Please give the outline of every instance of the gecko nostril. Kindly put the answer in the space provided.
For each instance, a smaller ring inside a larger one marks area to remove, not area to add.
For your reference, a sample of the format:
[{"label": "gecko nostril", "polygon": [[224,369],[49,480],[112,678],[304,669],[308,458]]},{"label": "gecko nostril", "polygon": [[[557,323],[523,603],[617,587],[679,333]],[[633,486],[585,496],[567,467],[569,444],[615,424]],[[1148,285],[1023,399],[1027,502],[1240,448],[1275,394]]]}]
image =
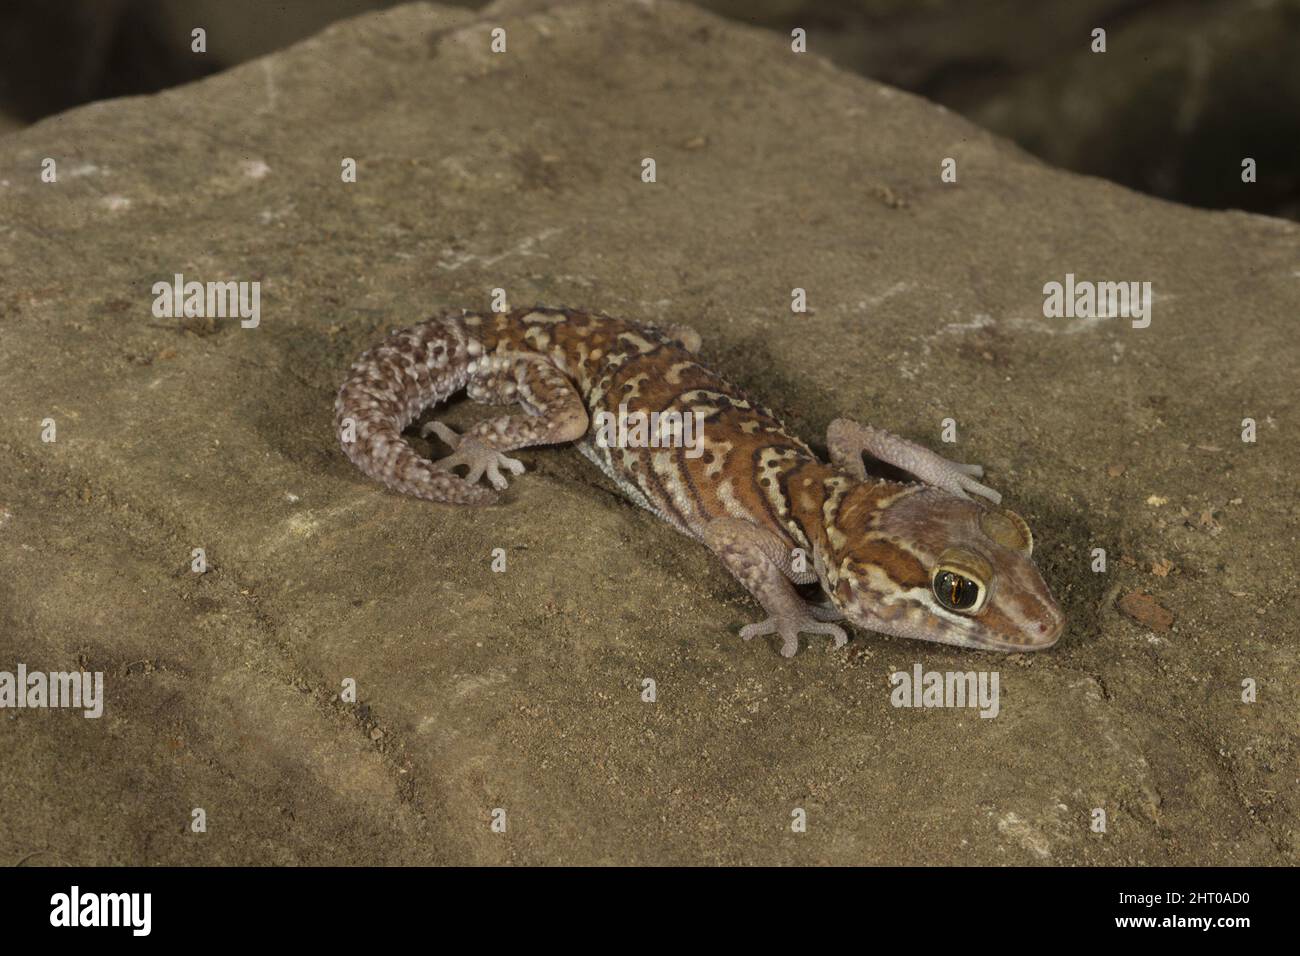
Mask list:
[{"label": "gecko nostril", "polygon": [[1055,645],[1064,629],[1064,616],[1057,611],[1038,621],[1036,628],[1038,634],[1037,641],[1037,646],[1041,648],[1047,648]]}]

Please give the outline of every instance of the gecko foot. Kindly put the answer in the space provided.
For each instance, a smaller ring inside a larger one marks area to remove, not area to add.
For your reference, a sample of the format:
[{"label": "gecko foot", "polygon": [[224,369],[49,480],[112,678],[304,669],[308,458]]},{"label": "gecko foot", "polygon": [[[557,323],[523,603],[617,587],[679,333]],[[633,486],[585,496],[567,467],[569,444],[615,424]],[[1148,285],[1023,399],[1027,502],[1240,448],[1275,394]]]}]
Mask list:
[{"label": "gecko foot", "polygon": [[453,449],[453,453],[431,463],[435,469],[449,471],[461,465],[467,466],[466,482],[475,484],[485,475],[494,489],[503,490],[508,487],[508,479],[500,472],[502,468],[517,476],[525,471],[524,463],[505,455],[472,436],[461,436],[440,422],[429,422],[422,428],[421,435],[426,436],[432,432]]},{"label": "gecko foot", "polygon": [[834,646],[838,648],[846,644],[848,639],[844,629],[835,624],[818,620],[807,612],[790,615],[790,614],[770,616],[762,621],[743,627],[740,632],[742,639],[748,641],[754,637],[777,633],[782,637],[783,643],[780,652],[783,656],[789,658],[794,656],[798,649],[798,636],[800,632],[831,635],[834,639]]}]

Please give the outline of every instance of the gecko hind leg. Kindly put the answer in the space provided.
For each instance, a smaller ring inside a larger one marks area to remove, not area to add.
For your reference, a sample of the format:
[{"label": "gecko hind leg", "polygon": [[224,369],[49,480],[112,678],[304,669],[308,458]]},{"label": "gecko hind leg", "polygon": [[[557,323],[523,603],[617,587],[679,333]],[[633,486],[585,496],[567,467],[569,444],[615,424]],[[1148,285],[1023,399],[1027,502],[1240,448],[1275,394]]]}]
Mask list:
[{"label": "gecko hind leg", "polygon": [[860,480],[867,480],[862,455],[864,451],[884,462],[910,473],[925,483],[968,500],[972,494],[979,495],[997,504],[1001,501],[1001,494],[975,480],[985,474],[982,466],[952,462],[932,451],[886,431],[841,418],[831,422],[827,431],[827,443],[832,463]]},{"label": "gecko hind leg", "polygon": [[759,603],[769,615],[762,621],[741,628],[740,635],[744,640],[776,633],[782,637],[781,655],[791,657],[798,651],[798,633],[825,634],[833,636],[835,648],[843,646],[849,640],[843,628],[829,621],[827,608],[806,603],[795,590],[790,580],[789,557],[784,543],[773,533],[741,519],[733,518],[718,518],[707,524],[703,537],[706,544]]},{"label": "gecko hind leg", "polygon": [[463,464],[468,469],[465,481],[473,485],[485,475],[492,486],[501,491],[508,483],[502,468],[516,476],[524,472],[523,463],[504,454],[520,448],[573,441],[585,435],[589,422],[588,413],[574,385],[558,368],[542,358],[522,358],[515,362],[494,365],[471,380],[468,390],[470,399],[485,404],[519,404],[525,412],[504,415],[482,421],[459,435],[442,423],[431,421],[422,428],[423,436],[433,432],[453,449],[453,453],[432,463],[435,469],[448,471]]},{"label": "gecko hind leg", "polygon": [[461,465],[468,467],[464,480],[470,484],[475,484],[486,474],[489,483],[497,490],[504,490],[508,485],[508,481],[501,473],[502,467],[517,477],[525,471],[523,463],[492,448],[473,436],[461,436],[449,427],[437,421],[431,421],[420,430],[423,437],[433,433],[454,450],[451,454],[433,462],[433,468],[448,472]]}]

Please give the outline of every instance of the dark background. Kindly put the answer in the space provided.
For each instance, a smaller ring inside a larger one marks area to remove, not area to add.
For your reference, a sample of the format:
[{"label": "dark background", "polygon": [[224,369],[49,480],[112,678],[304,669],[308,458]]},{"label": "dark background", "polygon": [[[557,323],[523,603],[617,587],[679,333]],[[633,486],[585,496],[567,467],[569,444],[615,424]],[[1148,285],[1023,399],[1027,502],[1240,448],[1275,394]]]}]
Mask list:
[{"label": "dark background", "polygon": [[[732,18],[775,30],[807,29],[810,52],[824,54],[848,68],[936,101],[1013,140],[1053,165],[1107,178],[1152,195],[1207,208],[1236,208],[1298,219],[1300,206],[1300,0],[725,0],[701,0],[700,5]],[[8,0],[0,8],[0,133],[92,100],[153,92],[202,77],[295,42],[339,18],[395,4],[382,0]],[[1097,26],[1106,29],[1108,53],[1142,51],[1142,56],[1092,54],[1089,34]],[[208,31],[208,54],[190,53],[189,31],[199,25]],[[1256,184],[1241,183],[1241,160],[1249,155],[1259,164]]]}]

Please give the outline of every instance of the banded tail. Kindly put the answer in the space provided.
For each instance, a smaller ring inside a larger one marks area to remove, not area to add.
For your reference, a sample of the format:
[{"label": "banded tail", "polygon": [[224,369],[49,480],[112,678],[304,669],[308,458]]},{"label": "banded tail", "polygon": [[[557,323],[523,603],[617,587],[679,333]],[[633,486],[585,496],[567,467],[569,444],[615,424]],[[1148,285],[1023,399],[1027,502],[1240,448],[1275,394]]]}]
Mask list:
[{"label": "banded tail", "polygon": [[364,473],[397,492],[439,502],[466,505],[489,505],[498,499],[496,492],[470,484],[449,471],[437,470],[404,439],[401,432],[428,407],[449,398],[469,383],[471,364],[482,348],[457,317],[442,317],[391,333],[383,342],[363,354],[353,365],[336,398],[335,430],[346,456]]}]

